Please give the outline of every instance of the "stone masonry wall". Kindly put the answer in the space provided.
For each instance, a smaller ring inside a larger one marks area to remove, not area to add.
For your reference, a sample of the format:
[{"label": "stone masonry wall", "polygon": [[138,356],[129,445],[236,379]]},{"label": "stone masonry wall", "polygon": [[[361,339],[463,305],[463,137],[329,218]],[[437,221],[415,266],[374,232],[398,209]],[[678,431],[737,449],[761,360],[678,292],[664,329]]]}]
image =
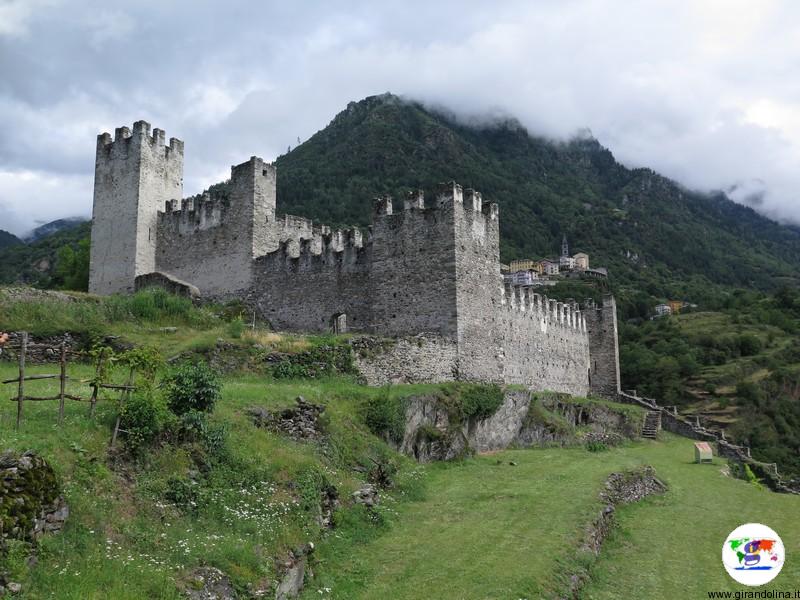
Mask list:
[{"label": "stone masonry wall", "polygon": [[373,386],[427,382],[434,383],[453,381],[457,375],[457,346],[455,342],[432,334],[418,334],[420,335],[387,340],[371,338],[355,338],[351,343],[353,347],[355,364],[367,384]]},{"label": "stone masonry wall", "polygon": [[338,244],[332,235],[325,235],[320,254],[314,254],[312,240],[302,240],[299,256],[290,256],[290,242],[282,242],[278,250],[256,260],[254,267],[254,285],[245,300],[275,328],[280,330],[321,332],[332,331],[332,320],[335,315],[345,314],[348,331],[364,331],[370,329],[370,313],[369,250],[361,245],[360,233],[352,231],[345,244]]},{"label": "stone masonry wall", "polygon": [[229,197],[220,197],[207,194],[182,200],[179,209],[176,200],[167,204],[165,212],[158,212],[158,235],[157,270],[173,277],[194,284],[205,297],[221,298],[235,296],[252,286],[252,262],[255,257],[277,247],[277,239],[275,219],[275,168],[255,156],[248,161],[231,169],[231,191]]},{"label": "stone masonry wall", "polygon": [[523,303],[518,290],[510,295],[504,308],[490,324],[493,334],[499,337],[502,350],[503,383],[520,384],[537,391],[552,390],[585,397],[589,392],[589,355],[588,334],[580,312],[572,307],[531,293],[529,302]]},{"label": "stone masonry wall", "polygon": [[[474,190],[468,189],[462,192],[460,186],[451,184],[439,194],[455,197],[456,216],[455,223],[455,257],[456,301],[458,318],[459,376],[468,379],[486,381],[504,381],[504,361],[506,357],[505,334],[508,314],[503,310],[502,299],[503,285],[499,259],[499,212],[496,204],[484,202],[480,194]],[[527,338],[527,332],[522,329],[519,338]]]},{"label": "stone masonry wall", "polygon": [[619,363],[618,332],[616,306],[613,296],[607,295],[603,300],[602,306],[597,307],[587,301],[585,315],[589,337],[590,371],[590,388],[593,393],[607,398],[614,399],[619,395],[621,381]]},{"label": "stone masonry wall", "polygon": [[413,335],[419,333],[433,333],[453,339],[456,335],[457,321],[455,268],[455,208],[453,198],[441,197],[429,203],[419,191],[408,196],[403,205],[395,207],[389,197],[376,202],[373,221],[370,287],[368,293],[371,297],[372,310],[370,331],[386,335]]}]

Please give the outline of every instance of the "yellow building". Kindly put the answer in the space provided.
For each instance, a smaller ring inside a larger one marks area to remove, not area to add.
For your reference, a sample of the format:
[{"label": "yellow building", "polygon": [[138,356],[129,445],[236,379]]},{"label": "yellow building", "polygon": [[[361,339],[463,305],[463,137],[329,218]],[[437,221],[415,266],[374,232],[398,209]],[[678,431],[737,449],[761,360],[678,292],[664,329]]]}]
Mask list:
[{"label": "yellow building", "polygon": [[668,304],[671,310],[671,314],[678,314],[683,307],[684,303],[683,301],[669,300]]},{"label": "yellow building", "polygon": [[520,271],[536,270],[536,264],[534,260],[528,259],[518,259],[510,262],[509,267],[509,272],[514,273]]},{"label": "yellow building", "polygon": [[589,255],[585,253],[580,252],[575,254],[573,258],[575,262],[575,269],[581,271],[585,271],[589,269]]}]

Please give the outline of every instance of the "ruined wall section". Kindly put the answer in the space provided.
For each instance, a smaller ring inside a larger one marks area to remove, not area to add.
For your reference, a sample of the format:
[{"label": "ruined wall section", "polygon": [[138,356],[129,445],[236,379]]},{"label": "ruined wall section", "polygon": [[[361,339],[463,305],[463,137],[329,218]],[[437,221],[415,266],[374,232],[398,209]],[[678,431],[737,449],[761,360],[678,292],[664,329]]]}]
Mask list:
[{"label": "ruined wall section", "polygon": [[156,128],[151,132],[150,124],[138,120],[131,131],[128,127],[116,128],[114,139],[107,132],[98,136],[96,151],[89,292],[105,295],[133,291],[136,276],[154,271],[156,263],[157,212],[163,209],[167,201],[182,197],[183,155],[183,142],[172,137],[166,147],[164,131]]},{"label": "ruined wall section", "polygon": [[366,384],[372,386],[420,383],[440,383],[452,381],[457,378],[457,346],[456,341],[429,334],[419,334],[414,336],[401,337],[390,339],[365,336],[355,338],[350,341],[354,351],[354,362]]},{"label": "ruined wall section", "polygon": [[392,336],[414,335],[420,333],[430,333],[454,340],[457,334],[456,290],[455,273],[455,222],[458,198],[440,195],[428,202],[421,191],[410,193],[401,206],[395,207],[391,198],[385,197],[375,203],[373,219],[370,287],[366,292],[372,299],[371,331]]},{"label": "ruined wall section", "polygon": [[253,279],[253,259],[277,247],[275,216],[275,168],[256,156],[231,169],[231,188],[229,196],[205,194],[182,200],[179,207],[177,200],[168,204],[165,211],[158,214],[158,241],[156,270],[195,285],[204,297],[221,298],[236,296],[251,287]]},{"label": "ruined wall section", "polygon": [[243,299],[276,329],[288,331],[331,332],[333,318],[342,314],[346,315],[347,329],[353,331],[368,331],[370,326],[370,249],[364,242],[361,231],[357,229],[330,231],[320,227],[311,239],[295,240],[291,239],[281,242],[277,250],[254,260],[254,286]]}]

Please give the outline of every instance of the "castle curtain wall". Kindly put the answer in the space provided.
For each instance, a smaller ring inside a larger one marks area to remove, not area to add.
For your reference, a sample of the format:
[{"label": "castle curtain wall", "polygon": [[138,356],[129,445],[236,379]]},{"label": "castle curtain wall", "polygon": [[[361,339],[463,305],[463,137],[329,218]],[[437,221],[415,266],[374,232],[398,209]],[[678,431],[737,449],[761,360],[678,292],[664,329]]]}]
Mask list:
[{"label": "castle curtain wall", "polygon": [[206,194],[181,201],[183,143],[173,138],[164,146],[164,133],[141,121],[131,130],[119,127],[113,141],[108,133],[98,137],[92,238],[90,290],[104,294],[133,290],[135,280],[179,282],[203,297],[214,299],[239,298],[278,330],[303,332],[354,331],[399,338],[393,343],[380,343],[370,367],[359,357],[364,374],[374,382],[469,380],[525,385],[533,389],[615,397],[620,389],[616,315],[613,297],[581,312],[576,305],[550,301],[524,286],[504,286],[499,267],[499,211],[496,204],[484,203],[480,194],[452,183],[443,184],[428,198],[416,191],[395,205],[387,196],[376,201],[370,233],[365,237],[360,229],[335,230],[302,217],[276,215],[276,169],[256,156],[232,169],[229,195]]}]

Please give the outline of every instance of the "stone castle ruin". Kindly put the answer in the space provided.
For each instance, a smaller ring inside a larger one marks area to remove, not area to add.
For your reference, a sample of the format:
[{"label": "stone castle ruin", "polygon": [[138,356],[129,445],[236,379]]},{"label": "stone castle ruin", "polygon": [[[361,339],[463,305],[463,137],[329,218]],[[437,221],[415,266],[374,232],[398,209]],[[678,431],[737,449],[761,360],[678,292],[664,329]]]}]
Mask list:
[{"label": "stone castle ruin", "polygon": [[615,302],[609,295],[601,305],[556,302],[533,292],[530,286],[505,285],[499,267],[499,205],[484,201],[480,193],[453,183],[440,185],[433,193],[411,192],[400,204],[385,196],[375,201],[372,224],[366,234],[359,229],[335,230],[305,218],[276,213],[276,168],[257,157],[231,168],[230,194],[182,198],[183,142],[172,137],[166,146],[164,132],[138,120],[131,131],[125,126],[97,137],[90,275],[90,292],[103,295],[128,292],[155,283],[218,300],[239,298],[277,330],[308,332],[354,332],[394,339],[361,366],[369,381],[445,381],[455,379],[520,384],[533,389],[614,396],[620,391]]}]

